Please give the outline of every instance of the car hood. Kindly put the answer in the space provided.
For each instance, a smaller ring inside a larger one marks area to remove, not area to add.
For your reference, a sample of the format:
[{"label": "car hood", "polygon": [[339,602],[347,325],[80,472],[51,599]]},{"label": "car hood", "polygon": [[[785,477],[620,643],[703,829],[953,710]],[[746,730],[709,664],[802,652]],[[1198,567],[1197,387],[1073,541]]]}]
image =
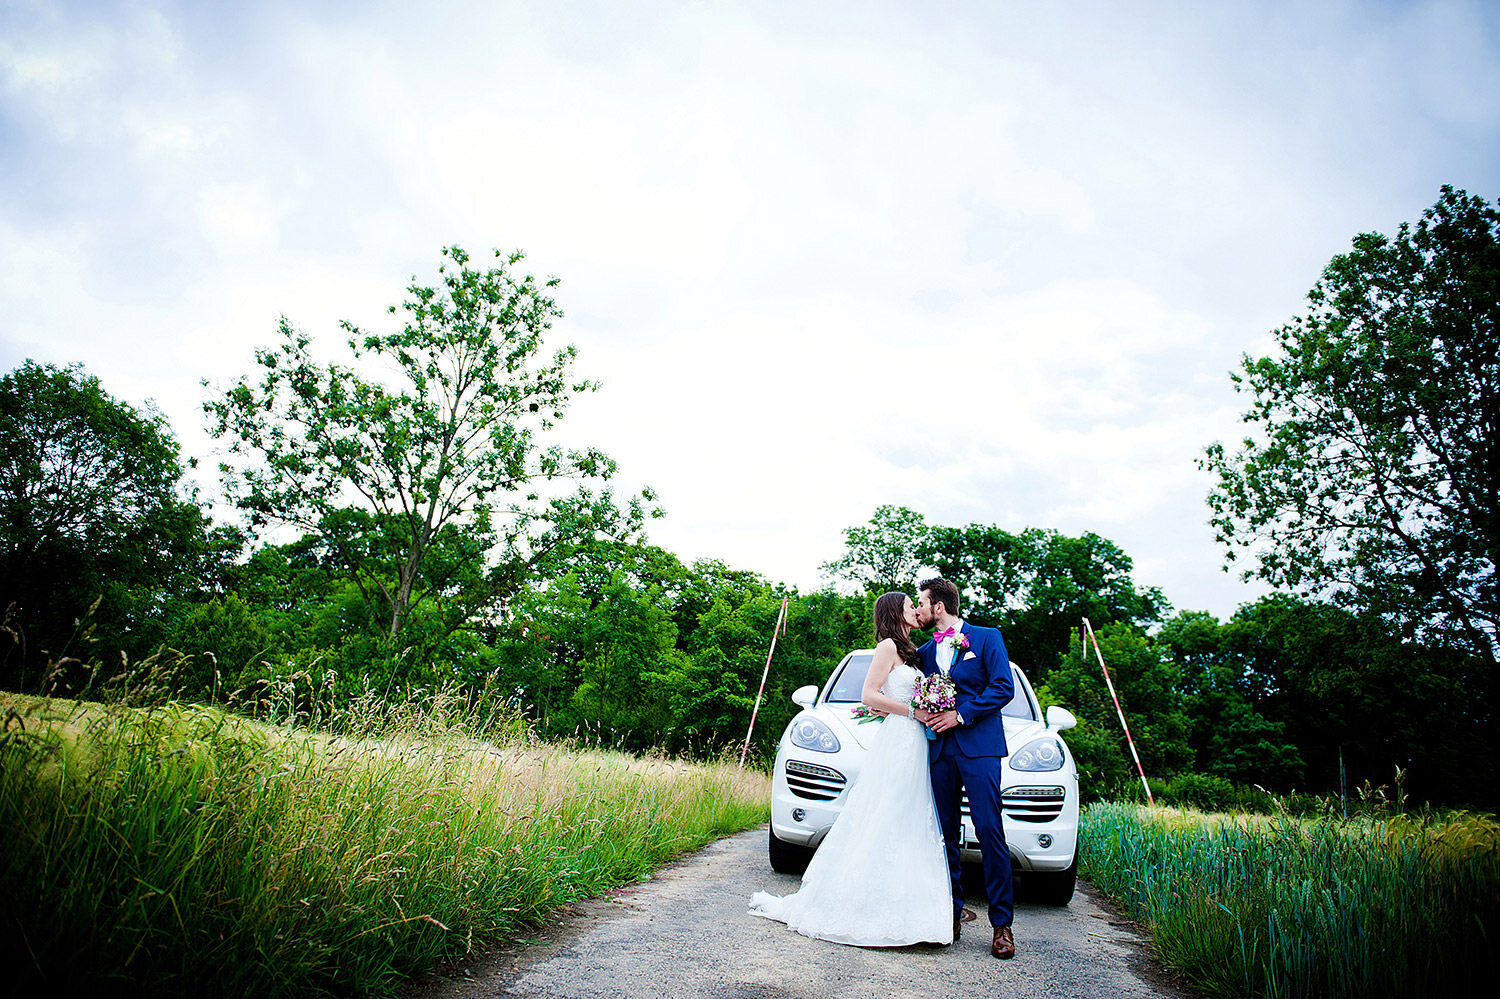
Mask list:
[{"label": "car hood", "polygon": [[829,725],[841,741],[850,741],[867,751],[875,734],[883,722],[869,722],[861,724],[852,714],[853,709],[859,705],[842,703],[835,704],[823,703],[814,708],[811,713]]},{"label": "car hood", "polygon": [[[810,713],[829,725],[841,741],[850,741],[867,751],[874,736],[879,730],[882,722],[869,722],[861,724],[851,713],[857,704],[824,702],[804,713]],[[1008,749],[1014,751],[1036,738],[1050,732],[1044,722],[1007,717],[1003,719]]]}]

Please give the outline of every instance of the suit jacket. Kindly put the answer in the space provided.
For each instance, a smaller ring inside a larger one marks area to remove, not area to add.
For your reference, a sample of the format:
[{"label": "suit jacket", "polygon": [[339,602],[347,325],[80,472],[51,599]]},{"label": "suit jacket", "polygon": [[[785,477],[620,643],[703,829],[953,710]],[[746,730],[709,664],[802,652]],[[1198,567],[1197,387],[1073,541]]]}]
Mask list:
[{"label": "suit jacket", "polygon": [[[960,651],[949,673],[956,689],[956,708],[964,722],[950,731],[959,751],[969,757],[1003,757],[1008,755],[1001,710],[1014,696],[1014,682],[1002,636],[997,629],[974,626],[965,622],[961,632],[969,640],[969,648]],[[937,662],[937,644],[930,640],[919,648],[923,673],[928,676],[941,672]],[[940,737],[930,744],[930,753],[934,758],[939,754],[944,740]]]}]

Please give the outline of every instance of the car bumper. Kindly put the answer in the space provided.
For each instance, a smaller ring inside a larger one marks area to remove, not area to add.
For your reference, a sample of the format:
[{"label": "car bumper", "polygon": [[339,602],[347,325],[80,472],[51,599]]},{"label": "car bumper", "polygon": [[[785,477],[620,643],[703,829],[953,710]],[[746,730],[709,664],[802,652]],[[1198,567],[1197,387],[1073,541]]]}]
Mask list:
[{"label": "car bumper", "polygon": [[849,789],[858,777],[858,767],[849,765],[854,761],[836,755],[820,760],[805,756],[786,756],[773,777],[771,819],[771,829],[785,843],[814,848],[820,843],[843,808]]},{"label": "car bumper", "polygon": [[[1022,871],[1062,871],[1073,864],[1077,853],[1079,795],[1076,775],[1066,774],[1047,779],[1008,784],[1002,791],[1003,809],[1003,827],[1013,866]],[[964,862],[979,862],[981,858],[978,841],[965,797],[961,811],[962,846],[961,855]]]},{"label": "car bumper", "polygon": [[[1077,848],[1079,802],[1076,775],[1058,776],[1052,780],[1007,786],[1004,793],[1005,804],[1003,826],[1014,869],[1043,872],[1065,870],[1075,861]],[[771,829],[778,839],[792,845],[817,848],[842,809],[849,789],[858,776],[847,760],[834,758],[824,761],[787,757],[792,774],[784,763],[773,776]],[[961,859],[974,864],[981,860],[978,840],[965,801],[961,816],[962,840]]]}]

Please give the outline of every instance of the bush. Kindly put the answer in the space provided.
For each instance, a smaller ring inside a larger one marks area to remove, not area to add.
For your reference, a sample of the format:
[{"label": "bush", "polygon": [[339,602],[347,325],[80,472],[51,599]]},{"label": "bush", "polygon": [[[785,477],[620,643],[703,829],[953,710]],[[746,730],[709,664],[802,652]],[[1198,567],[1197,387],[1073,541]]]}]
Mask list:
[{"label": "bush", "polygon": [[1223,811],[1238,803],[1240,797],[1235,786],[1228,780],[1217,776],[1189,773],[1178,776],[1167,782],[1161,795],[1162,803],[1194,806],[1206,811]]},{"label": "bush", "polygon": [[198,698],[217,690],[223,692],[224,685],[235,682],[246,670],[261,661],[275,656],[277,642],[249,605],[234,592],[192,606],[168,635],[168,644],[193,659],[181,679],[183,696]]}]

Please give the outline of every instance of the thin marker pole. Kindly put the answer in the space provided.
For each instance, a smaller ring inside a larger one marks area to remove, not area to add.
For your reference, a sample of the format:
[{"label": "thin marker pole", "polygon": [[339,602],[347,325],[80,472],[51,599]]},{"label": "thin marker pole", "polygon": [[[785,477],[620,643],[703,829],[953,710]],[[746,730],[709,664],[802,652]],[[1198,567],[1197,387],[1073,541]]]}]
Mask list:
[{"label": "thin marker pole", "polygon": [[1149,803],[1154,808],[1154,800],[1142,766],[1111,679],[1103,660],[1099,644],[1088,619],[1084,616],[1083,623],[1088,639],[1092,640],[1097,658],[1116,709],[1118,718],[1123,730]]},{"label": "thin marker pole", "polygon": [[747,733],[738,766],[742,769],[747,755],[752,733],[768,676],[769,668],[778,637],[784,630],[788,607],[788,597],[784,596],[775,628],[774,628],[769,650]]}]

